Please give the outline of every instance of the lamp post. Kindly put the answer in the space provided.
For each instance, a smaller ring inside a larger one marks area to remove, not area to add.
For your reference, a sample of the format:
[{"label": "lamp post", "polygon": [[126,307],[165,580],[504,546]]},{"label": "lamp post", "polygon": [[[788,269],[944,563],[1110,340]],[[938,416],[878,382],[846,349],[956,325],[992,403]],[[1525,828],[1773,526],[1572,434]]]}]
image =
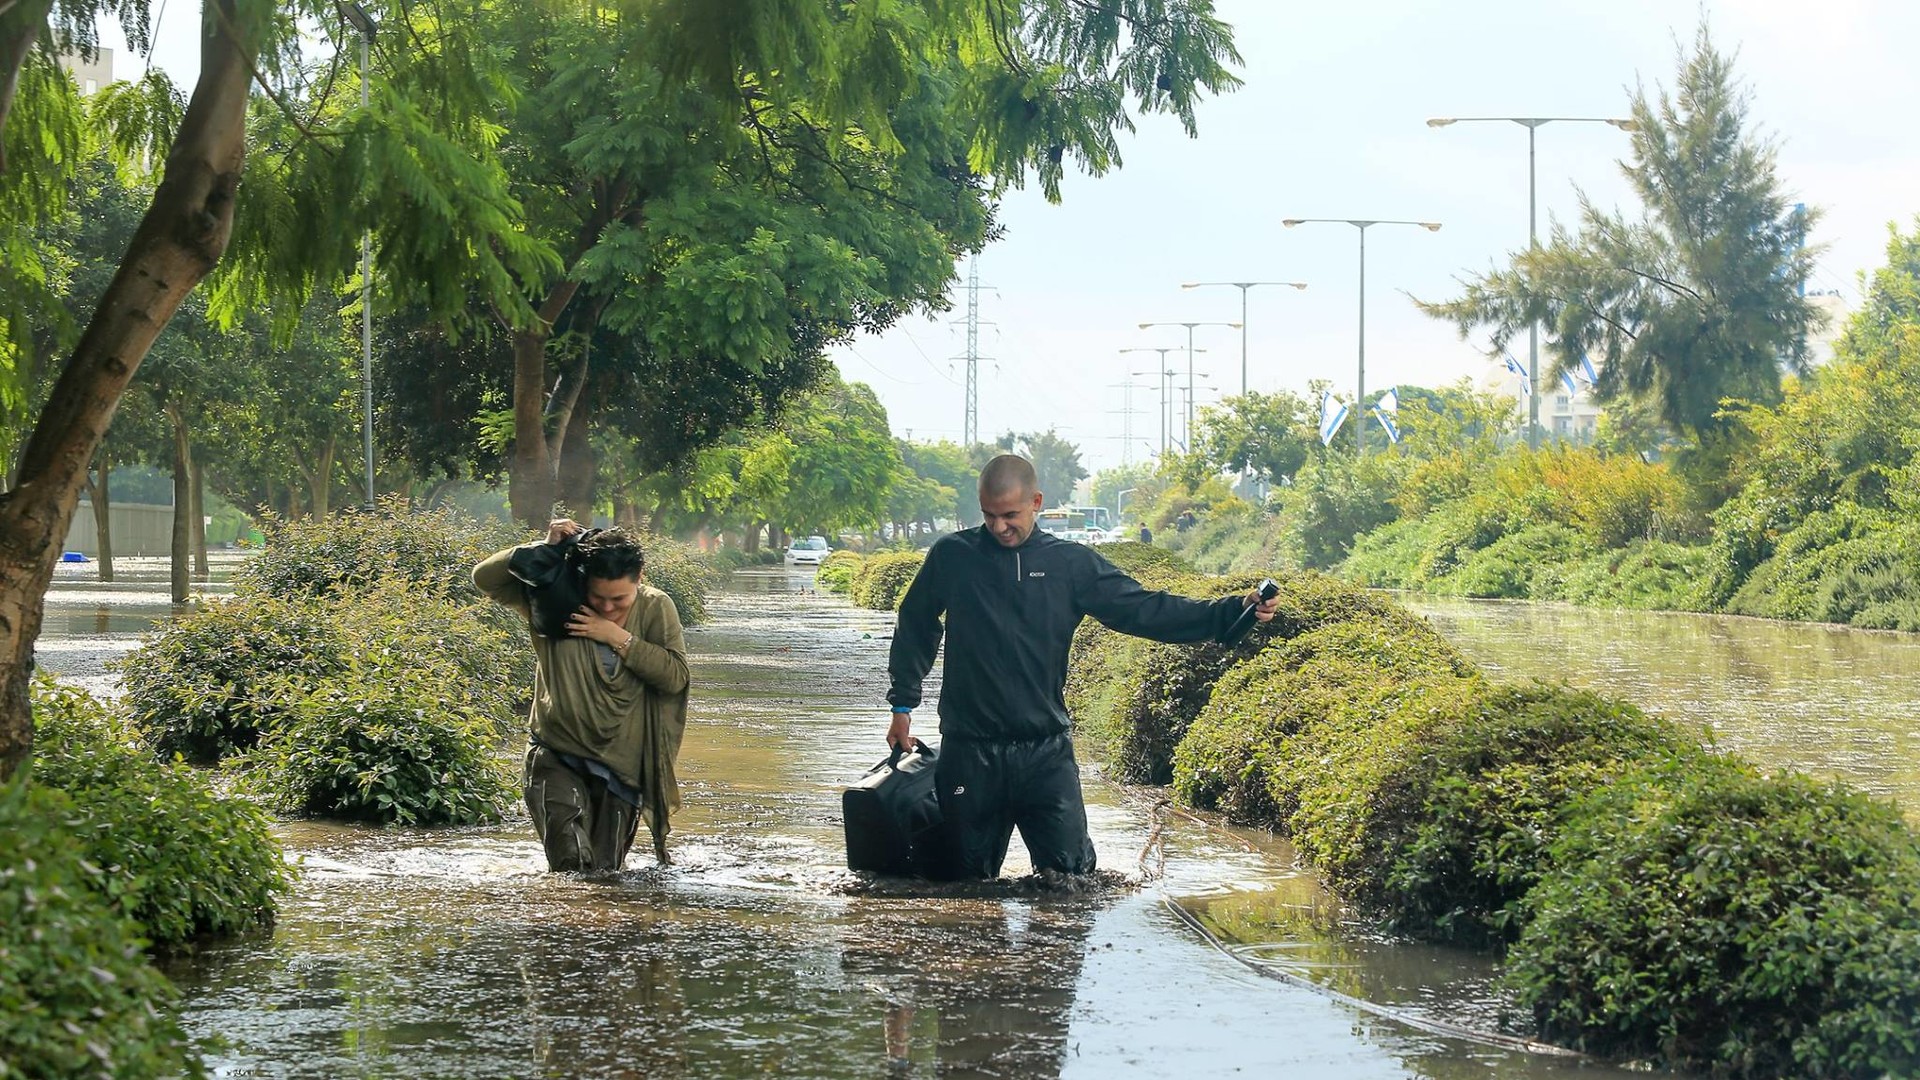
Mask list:
[{"label": "lamp post", "polygon": [[1179,347],[1173,347],[1135,347],[1123,348],[1118,351],[1124,354],[1139,352],[1153,352],[1159,354],[1159,370],[1131,372],[1133,376],[1152,374],[1160,377],[1159,399],[1160,405],[1161,435],[1160,453],[1164,455],[1167,449],[1171,422],[1169,381],[1176,373],[1166,366],[1166,353],[1178,351]]},{"label": "lamp post", "polygon": [[[1596,117],[1437,117],[1426,120],[1428,127],[1440,128],[1463,122],[1489,122],[1512,123],[1525,127],[1528,134],[1529,234],[1529,251],[1538,251],[1537,234],[1536,134],[1538,128],[1552,122],[1603,123],[1628,132],[1637,130],[1638,124],[1633,119]],[[1534,322],[1529,325],[1528,379],[1535,391],[1528,395],[1528,446],[1537,449],[1539,428],[1538,420],[1540,384],[1538,366],[1538,323]]]},{"label": "lamp post", "polygon": [[1142,329],[1166,326],[1181,326],[1186,328],[1188,342],[1187,347],[1189,403],[1186,416],[1185,431],[1190,435],[1193,420],[1191,401],[1191,394],[1194,378],[1193,365],[1194,361],[1193,330],[1199,326],[1241,328],[1245,324],[1238,322],[1196,321],[1192,322],[1164,321],[1166,322],[1143,322],[1137,325]]},{"label": "lamp post", "polygon": [[1236,282],[1217,281],[1213,282],[1187,282],[1180,286],[1184,290],[1206,287],[1230,286],[1240,289],[1242,301],[1241,337],[1241,369],[1240,392],[1243,397],[1248,391],[1247,341],[1247,330],[1248,314],[1247,293],[1252,287],[1267,286],[1286,286],[1305,291],[1307,284],[1303,282],[1290,282],[1270,281]]},{"label": "lamp post", "polygon": [[[371,511],[375,501],[373,430],[371,305],[372,297],[371,230],[364,230],[361,245],[363,377],[363,435],[366,505]],[[361,5],[351,0],[339,0],[337,6],[341,15],[361,36],[360,63],[362,112],[370,110],[370,47],[378,25]]]},{"label": "lamp post", "polygon": [[1282,220],[1283,227],[1291,228],[1307,223],[1343,223],[1355,227],[1359,235],[1358,365],[1355,410],[1357,456],[1364,456],[1366,420],[1365,381],[1365,238],[1368,227],[1381,224],[1416,226],[1436,233],[1442,226],[1437,222],[1390,219],[1355,219],[1291,218]]}]

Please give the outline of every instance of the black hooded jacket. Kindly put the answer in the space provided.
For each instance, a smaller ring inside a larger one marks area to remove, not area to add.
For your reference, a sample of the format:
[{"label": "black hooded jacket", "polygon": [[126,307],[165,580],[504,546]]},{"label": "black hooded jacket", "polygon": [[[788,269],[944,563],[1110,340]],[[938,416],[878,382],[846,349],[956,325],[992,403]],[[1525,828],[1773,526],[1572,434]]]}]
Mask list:
[{"label": "black hooded jacket", "polygon": [[1044,738],[1067,730],[1070,724],[1063,697],[1071,636],[1087,614],[1120,633],[1177,643],[1218,639],[1245,607],[1241,596],[1202,601],[1146,590],[1089,546],[1062,540],[1037,529],[1019,548],[1005,548],[982,526],[950,534],[935,542],[902,601],[890,653],[891,705],[909,710],[921,704],[922,682],[933,663],[945,629],[946,651],[943,687],[938,706],[941,734],[953,738],[1008,741]]}]

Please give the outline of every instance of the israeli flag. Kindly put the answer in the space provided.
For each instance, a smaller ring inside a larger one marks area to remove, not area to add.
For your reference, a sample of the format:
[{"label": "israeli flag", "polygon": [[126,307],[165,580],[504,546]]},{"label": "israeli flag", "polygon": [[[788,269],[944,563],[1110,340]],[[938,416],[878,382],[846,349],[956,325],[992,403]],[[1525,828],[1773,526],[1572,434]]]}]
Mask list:
[{"label": "israeli flag", "polygon": [[1567,392],[1569,399],[1577,398],[1578,392],[1574,377],[1571,372],[1563,371],[1560,376],[1562,382]]},{"label": "israeli flag", "polygon": [[1580,357],[1580,369],[1579,378],[1589,386],[1597,385],[1597,370],[1588,356],[1583,352]]},{"label": "israeli flag", "polygon": [[1519,379],[1521,392],[1523,397],[1531,397],[1532,393],[1531,380],[1525,368],[1510,354],[1505,356],[1505,367]]},{"label": "israeli flag", "polygon": [[1393,444],[1397,444],[1400,437],[1397,427],[1397,389],[1390,388],[1377,401],[1372,413]]},{"label": "israeli flag", "polygon": [[1323,392],[1322,415],[1319,427],[1319,432],[1324,445],[1329,445],[1343,424],[1348,414],[1348,406],[1334,399],[1330,392]]}]

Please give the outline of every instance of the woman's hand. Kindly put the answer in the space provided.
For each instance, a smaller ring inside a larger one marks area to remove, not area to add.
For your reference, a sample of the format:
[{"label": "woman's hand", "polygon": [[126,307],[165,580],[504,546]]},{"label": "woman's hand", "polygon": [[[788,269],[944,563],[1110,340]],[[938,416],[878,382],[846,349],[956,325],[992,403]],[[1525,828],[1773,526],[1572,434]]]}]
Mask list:
[{"label": "woman's hand", "polygon": [[545,542],[550,545],[557,545],[567,537],[584,530],[584,526],[570,519],[563,518],[550,521]]},{"label": "woman's hand", "polygon": [[628,632],[623,626],[602,617],[587,606],[582,606],[567,620],[570,636],[586,638],[613,647],[618,647],[627,641]]}]

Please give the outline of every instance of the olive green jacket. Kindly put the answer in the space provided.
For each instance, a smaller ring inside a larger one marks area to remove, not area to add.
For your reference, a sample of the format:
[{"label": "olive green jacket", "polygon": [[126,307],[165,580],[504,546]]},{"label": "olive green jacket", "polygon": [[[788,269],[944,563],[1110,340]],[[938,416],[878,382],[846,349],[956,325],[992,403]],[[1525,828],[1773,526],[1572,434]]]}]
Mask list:
[{"label": "olive green jacket", "polygon": [[[663,592],[643,583],[623,625],[635,638],[613,676],[605,674],[594,642],[584,639],[551,639],[530,633],[537,662],[529,730],[535,740],[556,750],[599,761],[640,794],[640,808],[650,827],[658,860],[668,862],[665,843],[671,814],[681,805],[675,767],[686,724],[689,674],[681,623],[674,602]],[[511,576],[507,566],[514,549],[506,549],[483,560],[472,573],[475,584],[490,598],[532,618],[523,585]]]}]

